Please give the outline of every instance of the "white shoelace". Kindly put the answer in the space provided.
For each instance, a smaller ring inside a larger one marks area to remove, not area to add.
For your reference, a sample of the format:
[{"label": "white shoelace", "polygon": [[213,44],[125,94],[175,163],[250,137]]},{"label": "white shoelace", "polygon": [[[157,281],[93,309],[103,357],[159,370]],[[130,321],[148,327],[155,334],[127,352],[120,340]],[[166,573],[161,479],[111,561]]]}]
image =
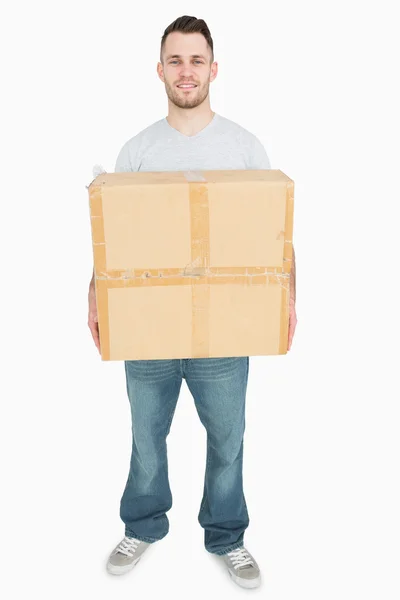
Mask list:
[{"label": "white shoelace", "polygon": [[242,547],[227,554],[230,558],[235,569],[247,566],[254,565],[253,561],[244,547]]},{"label": "white shoelace", "polygon": [[124,538],[115,550],[115,553],[119,552],[120,553],[127,555],[128,557],[132,557],[137,547],[140,543],[140,541],[135,539],[135,538],[124,537]]}]

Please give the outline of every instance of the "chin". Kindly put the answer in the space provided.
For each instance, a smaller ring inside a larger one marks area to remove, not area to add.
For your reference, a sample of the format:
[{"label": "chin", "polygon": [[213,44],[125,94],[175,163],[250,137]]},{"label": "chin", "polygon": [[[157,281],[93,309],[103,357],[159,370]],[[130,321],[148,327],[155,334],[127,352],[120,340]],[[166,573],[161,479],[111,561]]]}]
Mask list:
[{"label": "chin", "polygon": [[188,108],[194,108],[200,104],[201,102],[197,99],[192,99],[189,101],[184,101],[183,102],[181,98],[173,97],[169,99],[178,107],[183,109]]},{"label": "chin", "polygon": [[203,103],[207,97],[207,93],[204,97],[198,96],[196,98],[192,98],[189,100],[183,100],[183,102],[181,97],[177,97],[174,95],[171,97],[169,97],[172,102],[178,107],[184,109],[188,109],[195,108]]}]

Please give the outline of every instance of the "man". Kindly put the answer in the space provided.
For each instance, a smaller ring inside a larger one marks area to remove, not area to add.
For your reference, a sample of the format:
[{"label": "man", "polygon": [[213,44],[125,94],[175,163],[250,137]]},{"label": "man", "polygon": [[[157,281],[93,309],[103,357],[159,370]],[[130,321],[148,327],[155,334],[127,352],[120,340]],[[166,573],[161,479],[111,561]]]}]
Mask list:
[{"label": "man", "polygon": [[[257,587],[260,583],[260,570],[254,558],[244,546],[244,532],[250,523],[242,485],[243,439],[245,420],[245,401],[249,362],[249,357],[231,357],[172,360],[145,360],[125,361],[126,380],[132,419],[132,450],[130,470],[120,506],[120,516],[125,525],[125,537],[112,552],[107,563],[108,572],[121,575],[134,567],[150,544],[162,539],[169,532],[169,522],[166,514],[173,504],[168,480],[166,439],[170,429],[183,377],[191,392],[201,421],[207,432],[207,461],[203,495],[198,519],[205,532],[205,548],[209,552],[222,557],[234,581],[242,587]],[[168,95],[168,116],[151,125],[126,142],[118,155],[115,171],[174,171],[228,169],[271,169],[268,157],[258,138],[235,123],[213,112],[210,107],[209,86],[217,75],[218,65],[214,62],[213,41],[206,23],[194,17],[183,16],[172,23],[164,32],[157,71]],[[94,283],[92,278],[89,291],[89,325],[97,348],[99,343]],[[296,324],[294,262],[294,255],[291,285],[289,348]]]}]

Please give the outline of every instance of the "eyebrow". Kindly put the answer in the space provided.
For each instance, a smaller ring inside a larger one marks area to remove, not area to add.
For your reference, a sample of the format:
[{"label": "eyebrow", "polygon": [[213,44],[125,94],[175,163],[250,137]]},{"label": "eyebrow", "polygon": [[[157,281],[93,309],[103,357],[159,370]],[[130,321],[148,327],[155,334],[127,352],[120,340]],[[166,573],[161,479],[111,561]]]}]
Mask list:
[{"label": "eyebrow", "polygon": [[[170,55],[166,57],[166,60],[170,60],[172,58],[182,58],[182,55],[174,54],[176,55]],[[204,60],[206,60],[206,58],[202,55],[196,54],[191,55],[192,58],[200,58]]]}]

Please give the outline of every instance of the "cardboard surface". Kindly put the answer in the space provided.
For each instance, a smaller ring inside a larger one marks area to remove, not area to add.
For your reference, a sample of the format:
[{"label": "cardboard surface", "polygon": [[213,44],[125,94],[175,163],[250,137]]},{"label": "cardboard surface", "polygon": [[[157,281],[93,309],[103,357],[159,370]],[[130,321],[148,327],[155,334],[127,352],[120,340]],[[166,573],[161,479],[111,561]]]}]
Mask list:
[{"label": "cardboard surface", "polygon": [[289,284],[292,254],[294,182],[279,170],[108,173],[99,175],[89,186],[89,195],[101,353],[103,360],[120,360],[241,356],[283,354],[287,352]]}]

